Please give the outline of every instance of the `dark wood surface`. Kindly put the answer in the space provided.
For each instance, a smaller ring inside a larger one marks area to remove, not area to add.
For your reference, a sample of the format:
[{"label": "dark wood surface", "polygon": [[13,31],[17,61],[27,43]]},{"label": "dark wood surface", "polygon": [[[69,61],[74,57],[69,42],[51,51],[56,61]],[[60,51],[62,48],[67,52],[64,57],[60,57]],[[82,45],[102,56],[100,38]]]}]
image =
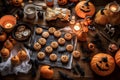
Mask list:
[{"label": "dark wood surface", "polygon": [[[109,51],[108,52],[107,48],[110,42],[104,38],[104,37],[99,34],[99,31],[103,31],[104,26],[96,26],[96,30],[94,31],[89,30],[88,35],[88,41],[86,42],[82,42],[78,41],[77,48],[82,54],[82,56],[79,60],[77,60],[73,59],[73,65],[74,67],[76,60],[79,63],[84,70],[85,72],[85,77],[80,76],[82,75],[77,75],[73,74],[71,70],[68,70],[60,68],[53,68],[55,72],[53,80],[62,80],[59,75],[58,72],[59,71],[61,71],[67,74],[71,77],[75,79],[73,80],[120,80],[120,68],[118,68],[117,64],[116,67],[114,71],[111,75],[105,77],[101,77],[93,73],[91,69],[90,68],[89,62],[82,61],[82,57],[87,57],[93,58],[91,57],[97,53],[102,52],[109,53]],[[15,75],[0,76],[0,80],[43,80],[45,79],[40,79],[40,76],[39,71],[36,71],[37,75],[34,79],[32,76],[32,74],[30,70],[28,74],[23,74],[19,73],[18,75],[13,74]],[[92,52],[87,52],[83,50],[83,48],[87,50],[87,45],[90,41],[94,39],[94,37],[97,33],[98,34],[102,42],[102,48],[103,46],[104,50],[102,50],[98,48],[94,49],[96,50]],[[102,0],[91,0],[97,7],[101,6],[105,6],[108,2],[114,1],[112,0],[106,0],[108,1]],[[115,42],[118,42],[120,45],[120,39],[119,39]],[[120,0],[116,0],[116,1],[120,3]],[[110,53],[113,57],[115,57],[113,56],[115,55]],[[39,21],[41,25],[41,23],[43,22]],[[42,66],[41,64],[40,66]]]}]

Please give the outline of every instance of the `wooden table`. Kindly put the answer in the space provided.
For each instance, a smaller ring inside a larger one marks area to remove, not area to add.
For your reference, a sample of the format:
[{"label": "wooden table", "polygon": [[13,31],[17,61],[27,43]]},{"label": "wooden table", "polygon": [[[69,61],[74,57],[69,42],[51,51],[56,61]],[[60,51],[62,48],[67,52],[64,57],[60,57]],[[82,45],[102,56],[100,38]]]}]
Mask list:
[{"label": "wooden table", "polygon": [[[116,66],[115,71],[110,75],[106,77],[101,77],[93,73],[91,69],[90,68],[89,62],[86,62],[81,60],[83,56],[87,56],[91,58],[92,58],[92,56],[99,52],[105,52],[103,51],[102,51],[98,49],[97,48],[94,52],[88,53],[84,53],[86,52],[82,51],[82,47],[80,46],[82,46],[87,49],[87,45],[90,40],[91,42],[91,40],[96,34],[100,35],[100,39],[102,40],[103,46],[106,50],[107,48],[107,47],[110,42],[109,42],[99,34],[99,30],[103,30],[103,27],[99,26],[97,26],[95,31],[90,31],[89,29],[88,36],[88,41],[86,42],[82,42],[78,41],[77,49],[80,50],[81,54],[82,52],[82,57],[77,61],[81,66],[84,70],[85,72],[85,77],[81,77],[81,75],[77,75],[73,74],[71,70],[68,70],[60,68],[54,68],[55,74],[53,80],[62,80],[59,75],[58,71],[61,71],[67,74],[71,77],[75,79],[73,80],[120,80],[120,75],[119,77],[120,73],[120,68],[117,67],[119,66]],[[18,75],[14,75],[0,76],[0,80],[41,80],[43,79],[39,79],[40,73],[39,75],[39,71],[36,72],[37,74],[38,75],[34,78],[32,77],[31,72],[30,70],[28,74],[23,74],[19,73]],[[99,1],[96,5],[100,6],[101,5],[103,6],[107,3],[111,1],[114,1],[112,0],[111,0],[107,2],[104,3],[104,0],[101,0],[100,4]],[[74,58],[73,62],[73,66],[74,66],[76,61]],[[120,0],[116,0],[119,1],[120,3]],[[93,0],[90,1],[93,1],[95,3]],[[104,51],[107,52],[109,51]],[[41,21],[40,23],[42,23]],[[119,40],[118,42],[120,42]],[[36,25],[36,22],[35,23]]]}]

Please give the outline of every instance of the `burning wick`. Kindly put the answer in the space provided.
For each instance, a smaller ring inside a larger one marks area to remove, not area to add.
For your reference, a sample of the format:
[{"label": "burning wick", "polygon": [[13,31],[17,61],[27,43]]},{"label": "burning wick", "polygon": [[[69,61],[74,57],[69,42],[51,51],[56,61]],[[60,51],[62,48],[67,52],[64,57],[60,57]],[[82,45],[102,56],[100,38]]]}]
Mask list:
[{"label": "burning wick", "polygon": [[8,24],[5,24],[6,29],[7,28],[11,28],[13,25],[10,23],[6,23]]},{"label": "burning wick", "polygon": [[79,23],[76,23],[75,27],[74,25],[74,30],[79,31],[77,30],[81,30],[80,29]]},{"label": "burning wick", "polygon": [[116,5],[111,5],[110,8],[111,11],[116,12],[118,8],[117,7]]}]

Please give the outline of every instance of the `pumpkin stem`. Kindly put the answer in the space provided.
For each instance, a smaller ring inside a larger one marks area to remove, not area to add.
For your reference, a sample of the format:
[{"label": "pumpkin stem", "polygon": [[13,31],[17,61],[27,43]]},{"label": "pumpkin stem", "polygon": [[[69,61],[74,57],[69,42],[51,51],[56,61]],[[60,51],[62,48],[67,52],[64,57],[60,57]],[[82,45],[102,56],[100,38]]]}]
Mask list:
[{"label": "pumpkin stem", "polygon": [[107,57],[103,57],[102,60],[104,62],[108,62],[108,61]]},{"label": "pumpkin stem", "polygon": [[89,6],[89,2],[91,1],[87,0],[85,4],[83,5],[88,6]]}]

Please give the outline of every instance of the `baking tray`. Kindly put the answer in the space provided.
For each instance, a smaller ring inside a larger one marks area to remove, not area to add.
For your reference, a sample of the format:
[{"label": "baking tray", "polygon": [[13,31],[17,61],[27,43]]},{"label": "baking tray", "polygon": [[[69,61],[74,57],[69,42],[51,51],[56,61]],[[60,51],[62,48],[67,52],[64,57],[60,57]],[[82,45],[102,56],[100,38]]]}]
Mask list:
[{"label": "baking tray", "polygon": [[[48,29],[49,27],[41,25],[36,25],[38,26],[34,26],[34,32],[31,38],[32,38],[30,44],[31,42],[31,48],[30,46],[31,50],[31,54],[30,52],[31,58],[32,60],[36,60],[39,64],[45,64],[49,65],[53,67],[59,67],[69,69],[71,69],[72,65],[73,56],[72,56],[71,52],[67,52],[65,47],[66,47],[67,44],[72,44],[74,47],[73,51],[74,50],[76,49],[76,45],[75,47],[77,41],[75,40],[77,39],[75,35],[73,34],[72,33],[73,37],[71,40],[67,41],[66,41],[65,45],[61,46],[63,45],[59,45],[57,49],[53,49],[53,52],[51,52],[57,54],[57,58],[58,57],[56,62],[53,62],[49,60],[49,55],[46,55],[45,59],[44,60],[40,60],[37,58],[37,54],[40,50],[41,51],[45,52],[45,47],[49,45],[51,45],[49,44],[53,41],[57,41],[59,39],[53,36],[55,35],[51,35],[50,33],[50,35],[46,40],[46,42],[47,40],[46,45],[42,46],[42,47],[39,51],[35,51],[33,48],[34,43],[38,41],[38,39],[42,37],[42,36],[35,33],[35,29],[38,27],[44,28],[43,29],[43,33],[44,31],[48,31]],[[69,59],[68,63],[64,64],[62,63],[60,59],[61,55],[63,55],[66,54],[69,58]],[[67,32],[62,29],[60,30],[62,33],[61,37],[64,37],[64,34],[67,33]]]}]

